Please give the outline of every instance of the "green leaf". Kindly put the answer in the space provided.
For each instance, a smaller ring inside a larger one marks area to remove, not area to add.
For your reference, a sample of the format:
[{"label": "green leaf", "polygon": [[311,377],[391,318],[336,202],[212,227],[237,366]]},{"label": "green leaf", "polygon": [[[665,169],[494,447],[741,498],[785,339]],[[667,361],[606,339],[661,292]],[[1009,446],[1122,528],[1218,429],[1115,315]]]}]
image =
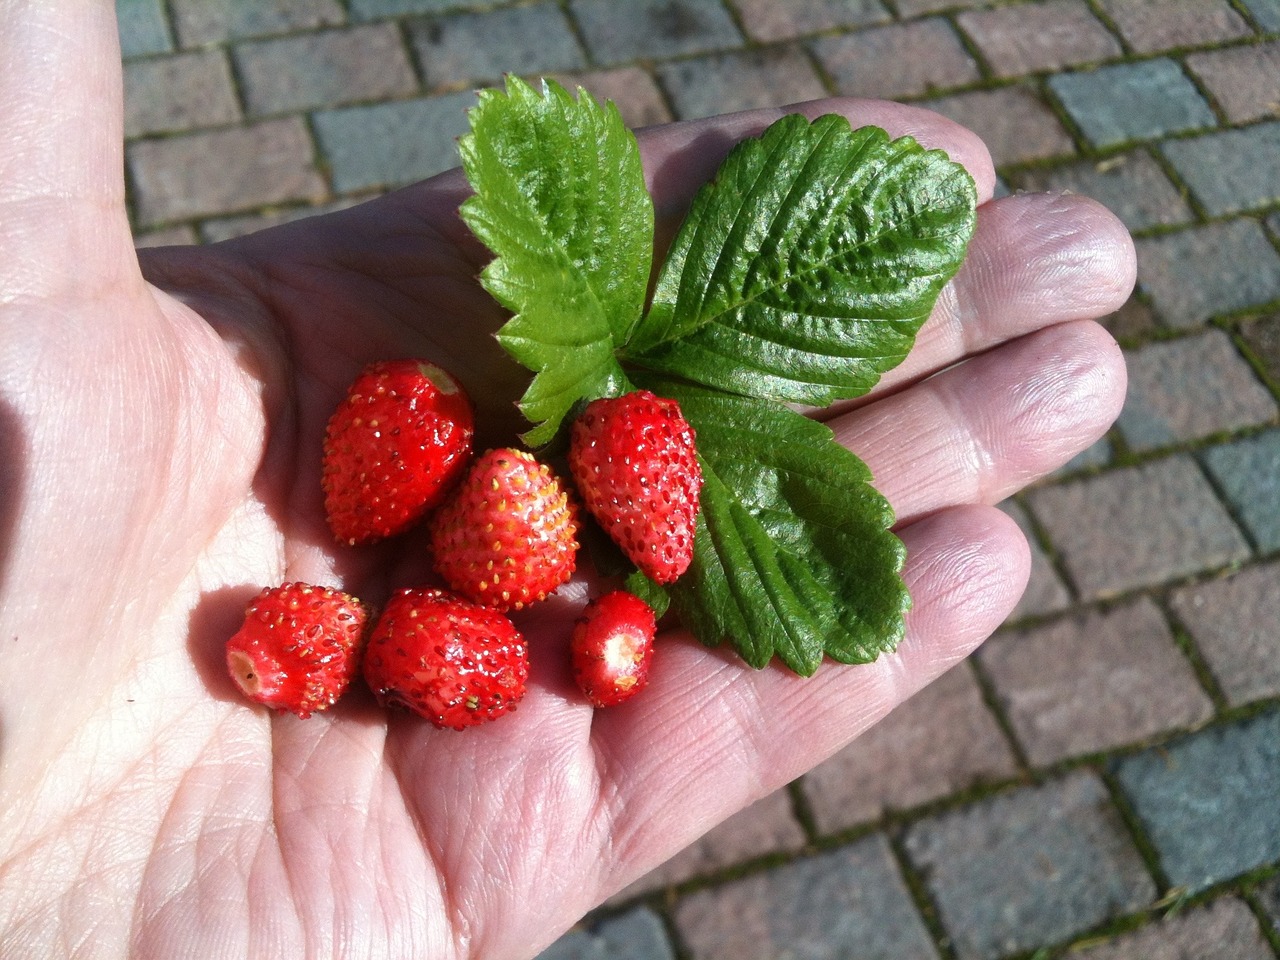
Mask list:
[{"label": "green leaf", "polygon": [[653,205],[645,187],[637,143],[612,104],[602,106],[583,90],[575,98],[557,84],[545,80],[541,94],[514,76],[503,91],[484,90],[469,116],[472,132],[459,141],[463,168],[475,192],[460,208],[465,223],[496,256],[481,274],[484,287],[514,315],[497,334],[506,351],[536,374],[519,406],[535,426],[524,438],[532,447],[548,442],[576,400],[623,392],[628,385],[614,354],[640,319],[644,305],[653,247]]},{"label": "green leaf", "polygon": [[637,569],[627,576],[624,582],[624,588],[644,601],[653,611],[656,618],[661,619],[667,611],[670,604],[670,595],[666,588],[654,581]]},{"label": "green leaf", "polygon": [[863,394],[905,356],[941,289],[959,268],[975,224],[976,190],[969,174],[940,151],[926,151],[910,136],[892,140],[879,127],[852,129],[845,118],[829,114],[812,122],[791,114],[733,150],[711,183],[700,190],[661,270],[650,311],[627,343],[625,359],[636,365],[742,395],[818,404]]},{"label": "green leaf", "polygon": [[906,550],[890,529],[895,520],[890,505],[871,485],[871,473],[855,455],[837,443],[828,427],[775,403],[649,378],[642,385],[676,399],[695,430],[704,479],[693,563],[687,573],[668,589],[680,618],[704,644],[715,645],[728,639],[747,662],[760,669],[776,656],[799,675],[812,675],[826,655],[843,663],[866,663],[896,646],[904,632],[904,616],[911,603],[901,576]]}]

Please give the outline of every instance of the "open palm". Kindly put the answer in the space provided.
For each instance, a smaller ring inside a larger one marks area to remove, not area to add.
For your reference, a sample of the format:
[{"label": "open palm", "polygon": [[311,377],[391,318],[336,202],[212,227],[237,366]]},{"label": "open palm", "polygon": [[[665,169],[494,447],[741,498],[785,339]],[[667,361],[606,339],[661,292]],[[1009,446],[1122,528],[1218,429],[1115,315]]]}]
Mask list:
[{"label": "open palm", "polygon": [[[23,0],[0,5],[0,631],[0,956],[529,958],[600,901],[733,812],[818,763],[981,643],[1013,607],[1027,577],[1027,547],[1013,523],[989,506],[1062,463],[1100,435],[1118,412],[1125,384],[1120,352],[1093,319],[1122,304],[1133,282],[1133,250],[1117,221],[1082,198],[1023,196],[984,204],[969,261],[939,302],[910,359],[861,402],[821,414],[870,467],[898,513],[915,604],[902,647],[869,667],[827,666],[806,681],[775,668],[756,671],[675,631],[662,637],[649,689],[625,707],[595,714],[573,691],[564,662],[568,628],[588,589],[579,581],[520,620],[533,652],[531,689],[515,715],[459,734],[379,710],[365,691],[307,722],[241,704],[223,670],[221,646],[258,588],[290,578],[337,585],[374,601],[422,576],[421,549],[412,539],[356,552],[335,547],[323,521],[318,477],[323,424],[356,371],[370,359],[425,355],[457,373],[478,403],[481,445],[509,442],[520,425],[511,406],[524,382],[490,336],[504,318],[475,281],[485,255],[456,218],[466,185],[453,173],[357,208],[212,248],[158,250],[139,263],[132,249],[123,199],[118,64],[110,2]],[[731,145],[777,116],[761,112],[645,131],[640,140],[660,219],[671,221]],[[803,113],[837,112],[947,150],[973,172],[985,202],[995,181],[988,155],[973,135],[924,111],[864,100],[804,104]]]}]

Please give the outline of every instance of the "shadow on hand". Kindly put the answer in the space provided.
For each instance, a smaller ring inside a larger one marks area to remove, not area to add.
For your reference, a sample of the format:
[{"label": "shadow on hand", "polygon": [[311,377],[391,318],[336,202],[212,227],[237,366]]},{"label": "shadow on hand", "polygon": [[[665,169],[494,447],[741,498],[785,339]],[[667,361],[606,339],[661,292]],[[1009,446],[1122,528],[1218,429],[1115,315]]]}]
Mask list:
[{"label": "shadow on hand", "polygon": [[188,634],[188,649],[196,671],[211,697],[224,702],[242,702],[243,698],[228,672],[225,651],[227,640],[241,627],[249,601],[260,592],[260,587],[252,585],[219,588],[204,594],[191,612]]}]

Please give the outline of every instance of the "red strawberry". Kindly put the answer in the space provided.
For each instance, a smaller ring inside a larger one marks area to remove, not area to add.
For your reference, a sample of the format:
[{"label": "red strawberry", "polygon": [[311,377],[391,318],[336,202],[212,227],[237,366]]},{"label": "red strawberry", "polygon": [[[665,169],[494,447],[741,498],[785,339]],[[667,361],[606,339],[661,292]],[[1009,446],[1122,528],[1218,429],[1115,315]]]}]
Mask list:
[{"label": "red strawberry", "polygon": [[513,709],[524,693],[529,667],[526,644],[514,625],[503,614],[434,589],[402,589],[393,595],[372,632],[364,662],[364,677],[381,704],[404,706],[440,727],[458,730],[494,719]]},{"label": "red strawberry", "polygon": [[375,363],[365,369],[350,387],[347,397],[328,422],[324,446],[323,485],[328,523],[339,541],[352,545],[369,542],[403,532],[439,503],[464,470],[470,456],[474,425],[473,406],[458,382],[443,369],[425,361],[408,359]]},{"label": "red strawberry", "polygon": [[430,533],[436,569],[451,587],[468,599],[500,610],[517,609],[543,599],[571,577],[576,561],[577,510],[557,477],[527,452],[507,448],[492,450],[479,457],[455,492],[430,520]]},{"label": "red strawberry", "polygon": [[360,650],[366,619],[365,608],[357,599],[339,591],[300,583],[286,583],[278,587],[267,588],[248,605],[242,627],[228,642],[225,656],[231,677],[247,698],[278,710],[289,710],[303,718],[332,705],[358,671]]},{"label": "red strawberry", "polygon": [[671,583],[690,566],[702,476],[694,445],[694,433],[674,400],[661,398],[645,390],[614,398],[598,399],[589,404],[572,428],[569,462],[571,472],[588,510],[633,563],[657,583]]},{"label": "red strawberry", "polygon": [[647,684],[656,626],[654,613],[644,601],[627,591],[614,591],[589,603],[575,625],[571,641],[571,657],[575,682],[595,707],[612,706],[631,698]]}]

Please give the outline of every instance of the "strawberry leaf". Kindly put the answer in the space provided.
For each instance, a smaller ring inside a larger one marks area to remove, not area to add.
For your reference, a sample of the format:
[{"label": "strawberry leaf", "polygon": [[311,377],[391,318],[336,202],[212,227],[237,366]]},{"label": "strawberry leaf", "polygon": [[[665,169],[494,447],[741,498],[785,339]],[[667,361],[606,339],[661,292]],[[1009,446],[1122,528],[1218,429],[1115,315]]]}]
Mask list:
[{"label": "strawberry leaf", "polygon": [[653,246],[653,205],[645,186],[637,144],[613,105],[602,106],[583,90],[576,99],[557,84],[545,80],[541,94],[514,76],[503,91],[483,90],[469,116],[472,132],[459,141],[464,170],[475,192],[460,208],[465,223],[496,256],[481,273],[483,286],[514,315],[497,334],[506,351],[536,374],[519,406],[535,427],[524,438],[532,447],[548,442],[577,400],[624,392],[627,383],[616,358],[616,346],[625,343],[643,311]]},{"label": "strawberry leaf", "polygon": [[695,430],[704,479],[693,563],[687,573],[667,590],[682,621],[703,642],[711,646],[728,640],[748,663],[762,669],[775,655],[799,675],[812,675],[825,655],[844,663],[864,663],[895,647],[902,636],[910,600],[901,576],[906,550],[890,529],[894,521],[891,506],[871,485],[871,473],[856,455],[839,445],[828,427],[775,403],[672,382],[646,380],[644,386],[676,399]]},{"label": "strawberry leaf", "polygon": [[959,268],[975,224],[976,191],[971,176],[939,150],[926,151],[910,136],[892,140],[879,127],[852,129],[845,118],[829,114],[812,122],[793,114],[774,123],[758,138],[742,142],[730,154],[711,183],[700,190],[660,272],[651,309],[626,345],[627,362],[741,395],[817,404],[860,395],[905,357],[942,288]]}]

